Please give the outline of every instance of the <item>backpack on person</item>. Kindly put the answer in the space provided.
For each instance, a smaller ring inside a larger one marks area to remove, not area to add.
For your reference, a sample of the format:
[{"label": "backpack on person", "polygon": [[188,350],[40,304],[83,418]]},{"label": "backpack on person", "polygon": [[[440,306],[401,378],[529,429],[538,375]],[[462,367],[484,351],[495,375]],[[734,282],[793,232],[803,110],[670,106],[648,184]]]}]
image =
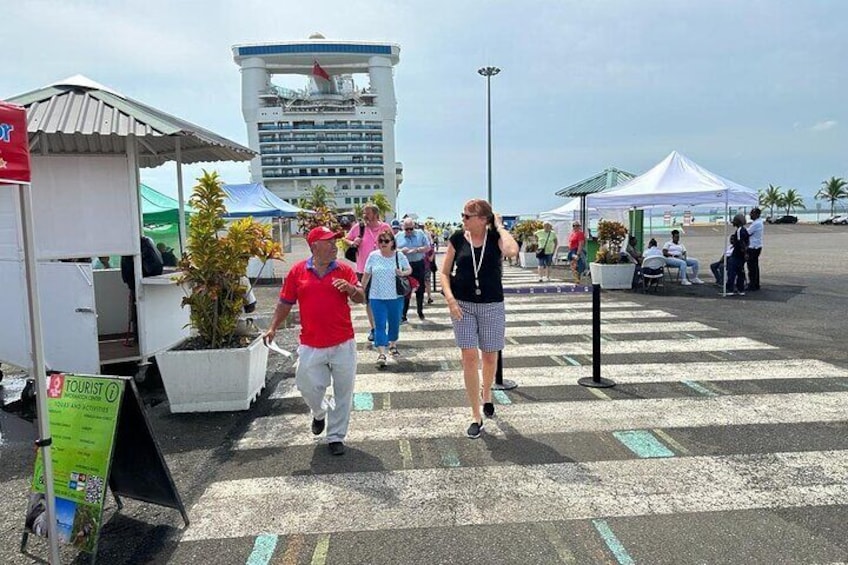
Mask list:
[{"label": "backpack on person", "polygon": [[[350,245],[345,251],[344,255],[346,260],[353,262],[357,262],[358,246]],[[362,220],[359,223],[359,233],[358,237],[362,238],[364,233],[365,228],[365,224]]]}]

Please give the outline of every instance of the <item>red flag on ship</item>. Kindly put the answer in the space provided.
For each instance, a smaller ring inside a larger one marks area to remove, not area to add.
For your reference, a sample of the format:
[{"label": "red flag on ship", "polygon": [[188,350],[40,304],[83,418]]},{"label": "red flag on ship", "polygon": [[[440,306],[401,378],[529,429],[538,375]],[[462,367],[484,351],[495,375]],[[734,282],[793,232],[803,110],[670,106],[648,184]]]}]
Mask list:
[{"label": "red flag on ship", "polygon": [[0,101],[0,183],[29,183],[31,179],[27,128],[26,111],[23,107]]},{"label": "red flag on ship", "polygon": [[321,67],[317,61],[314,61],[313,68],[312,72],[313,76],[321,78],[326,81],[330,81],[330,75]]}]

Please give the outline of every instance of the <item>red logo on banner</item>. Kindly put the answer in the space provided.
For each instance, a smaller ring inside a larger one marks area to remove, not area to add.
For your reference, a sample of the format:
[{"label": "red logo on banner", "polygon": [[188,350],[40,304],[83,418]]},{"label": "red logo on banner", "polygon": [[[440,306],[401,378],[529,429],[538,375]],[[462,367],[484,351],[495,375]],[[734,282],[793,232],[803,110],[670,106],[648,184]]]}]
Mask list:
[{"label": "red logo on banner", "polygon": [[31,179],[26,114],[26,110],[19,106],[10,104],[0,101],[0,182],[15,183],[29,183]]},{"label": "red logo on banner", "polygon": [[47,396],[50,398],[61,398],[63,393],[64,386],[64,382],[65,378],[63,374],[54,374],[49,377],[49,384],[47,392]]}]

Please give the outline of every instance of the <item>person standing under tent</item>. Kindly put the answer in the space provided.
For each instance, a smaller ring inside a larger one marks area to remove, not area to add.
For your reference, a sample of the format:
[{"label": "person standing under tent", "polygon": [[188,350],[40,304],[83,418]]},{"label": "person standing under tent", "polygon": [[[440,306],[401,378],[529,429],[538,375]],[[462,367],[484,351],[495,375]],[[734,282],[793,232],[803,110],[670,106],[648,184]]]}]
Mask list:
[{"label": "person standing under tent", "polygon": [[741,213],[735,215],[732,221],[732,225],[736,228],[733,234],[731,234],[729,242],[733,249],[731,254],[728,258],[728,262],[726,282],[726,289],[727,295],[734,295],[745,296],[745,279],[744,268],[750,240],[749,235],[745,227],[745,216]]},{"label": "person standing under tent", "polygon": [[569,235],[568,242],[569,251],[567,257],[571,267],[574,284],[580,284],[581,280],[581,274],[585,271],[586,265],[584,257],[585,253],[586,236],[582,230],[581,222],[575,220],[572,224],[572,231]]},{"label": "person standing under tent", "polygon": [[759,260],[763,247],[764,222],[761,217],[761,212],[760,208],[756,207],[750,211],[750,217],[752,221],[746,228],[749,235],[750,241],[747,257],[747,261],[749,279],[749,283],[747,289],[750,291],[760,291],[760,277]]},{"label": "person standing under tent", "polygon": [[[515,257],[519,248],[512,236],[504,227],[500,216],[494,214],[489,203],[481,199],[472,199],[465,204],[462,214],[464,230],[456,231],[448,240],[445,257],[440,273],[443,292],[449,307],[457,345],[461,351],[464,381],[467,396],[470,403],[473,421],[467,430],[467,436],[472,439],[480,437],[483,427],[483,415],[490,418],[495,414],[491,390],[495,377],[498,355],[505,345],[505,314],[502,278],[503,257]],[[478,364],[482,355],[482,393]]]}]

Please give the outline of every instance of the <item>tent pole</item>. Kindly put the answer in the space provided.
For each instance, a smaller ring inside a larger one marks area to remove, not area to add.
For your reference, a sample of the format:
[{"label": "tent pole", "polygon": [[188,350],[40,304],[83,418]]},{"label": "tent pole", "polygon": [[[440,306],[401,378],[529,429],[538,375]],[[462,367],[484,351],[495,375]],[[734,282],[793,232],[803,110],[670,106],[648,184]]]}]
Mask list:
[{"label": "tent pole", "polygon": [[46,378],[37,277],[37,262],[35,254],[33,217],[32,208],[31,189],[30,185],[19,185],[21,194],[21,220],[23,236],[23,249],[26,267],[26,277],[30,323],[30,333],[32,366],[30,372],[35,381],[39,436],[37,444],[42,451],[43,473],[45,487],[48,525],[48,539],[51,564],[59,565],[58,540],[52,458],[50,445],[52,441],[50,434],[49,417],[46,395]]},{"label": "tent pole", "polygon": [[181,137],[177,136],[175,142],[175,154],[177,178],[178,200],[178,230],[180,249],[180,256],[184,255],[186,246],[186,223],[183,181],[181,151]]},{"label": "tent pole", "polygon": [[729,191],[725,190],[725,211],[724,234],[722,250],[722,258],[724,266],[724,275],[722,287],[722,297],[726,297],[727,295],[728,278],[727,259],[726,249],[728,244],[727,237],[727,221],[729,218]]}]

